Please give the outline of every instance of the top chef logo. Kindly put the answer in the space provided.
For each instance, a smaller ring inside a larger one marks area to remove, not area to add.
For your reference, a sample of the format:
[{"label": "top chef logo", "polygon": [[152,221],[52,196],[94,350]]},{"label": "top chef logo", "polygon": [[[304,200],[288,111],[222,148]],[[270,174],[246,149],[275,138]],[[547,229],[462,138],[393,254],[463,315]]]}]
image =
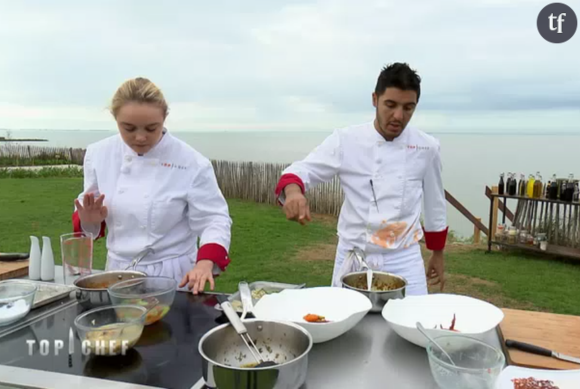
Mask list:
[{"label": "top chef logo", "polygon": [[[104,338],[86,339],[81,342],[81,352],[85,355],[99,355],[103,356],[108,355],[125,355],[129,347],[129,340],[109,339]],[[67,351],[63,351],[65,346],[65,341],[58,339],[52,341],[46,340],[41,340],[38,342],[35,340],[27,340],[29,356],[33,356],[36,348],[38,348],[41,356],[47,356],[50,354],[57,356],[62,352],[66,353]],[[72,355],[75,351],[74,342],[74,338],[70,337],[68,343],[68,355]]]},{"label": "top chef logo", "polygon": [[408,149],[423,150],[429,150],[429,147],[427,146],[410,145],[409,145],[408,144]]},{"label": "top chef logo", "polygon": [[167,168],[178,169],[182,170],[186,170],[187,168],[186,166],[178,165],[171,163],[167,163],[162,162],[160,165]]}]

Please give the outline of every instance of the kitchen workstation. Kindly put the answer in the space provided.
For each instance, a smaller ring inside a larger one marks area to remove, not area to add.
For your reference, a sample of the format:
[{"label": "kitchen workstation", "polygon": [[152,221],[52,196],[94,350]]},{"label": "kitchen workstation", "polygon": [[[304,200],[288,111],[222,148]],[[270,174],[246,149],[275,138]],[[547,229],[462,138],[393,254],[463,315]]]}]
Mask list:
[{"label": "kitchen workstation", "polygon": [[406,280],[398,275],[374,271],[366,265],[364,254],[357,254],[359,270],[342,277],[342,287],[309,287],[303,284],[287,284],[272,280],[250,280],[240,283],[238,292],[231,294],[207,292],[196,295],[186,289],[180,289],[174,279],[148,276],[133,269],[146,252],[137,257],[126,270],[104,271],[92,269],[92,245],[75,235],[61,238],[62,266],[54,266],[50,240],[44,240],[42,250],[34,237],[29,253],[0,253],[0,388],[85,388],[136,389],[141,388],[212,389],[427,388],[463,389],[580,388],[580,317],[507,309],[471,297],[441,293],[419,296],[406,295]]}]

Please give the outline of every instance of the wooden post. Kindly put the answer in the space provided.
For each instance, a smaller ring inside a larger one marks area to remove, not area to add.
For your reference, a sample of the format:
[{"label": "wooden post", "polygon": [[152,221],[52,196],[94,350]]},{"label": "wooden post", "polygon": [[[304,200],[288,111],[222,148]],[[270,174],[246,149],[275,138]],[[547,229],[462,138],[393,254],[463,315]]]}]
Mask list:
[{"label": "wooden post", "polygon": [[[474,244],[479,244],[480,242],[480,234],[481,230],[476,226],[478,225],[474,225]],[[477,218],[477,220],[481,222],[481,218]]]},{"label": "wooden post", "polygon": [[[494,197],[493,202],[493,211],[492,224],[489,229],[491,234],[490,237],[492,240],[496,238],[495,237],[498,221],[499,199],[498,197]],[[498,186],[493,186],[492,189],[492,194],[498,194],[499,191]]]}]

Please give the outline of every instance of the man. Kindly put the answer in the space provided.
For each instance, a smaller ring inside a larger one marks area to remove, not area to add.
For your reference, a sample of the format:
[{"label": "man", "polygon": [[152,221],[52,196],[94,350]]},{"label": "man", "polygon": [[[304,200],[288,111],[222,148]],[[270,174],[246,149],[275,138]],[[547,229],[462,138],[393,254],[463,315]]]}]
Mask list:
[{"label": "man", "polygon": [[[405,277],[408,283],[407,295],[427,294],[427,277],[433,286],[439,284],[442,291],[445,283],[443,253],[448,230],[446,223],[446,203],[443,184],[439,142],[433,137],[408,125],[419,101],[421,79],[407,64],[395,63],[384,68],[378,78],[372,100],[376,110],[374,122],[337,129],[303,160],[294,163],[284,170],[275,191],[288,219],[304,224],[311,219],[308,203],[304,195],[305,191],[338,175],[345,197],[338,224],[339,241],[336,254],[332,284],[340,287],[342,275],[356,269],[348,254],[355,249],[362,250],[370,267],[376,270],[387,271]],[[427,248],[433,251],[426,272],[421,253],[419,242],[424,236]],[[424,229],[420,223],[422,200],[424,200]]]}]

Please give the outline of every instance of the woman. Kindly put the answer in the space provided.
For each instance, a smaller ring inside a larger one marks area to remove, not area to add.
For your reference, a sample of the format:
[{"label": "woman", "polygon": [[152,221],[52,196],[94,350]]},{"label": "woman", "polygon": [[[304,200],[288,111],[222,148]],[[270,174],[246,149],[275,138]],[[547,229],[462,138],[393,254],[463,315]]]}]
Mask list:
[{"label": "woman", "polygon": [[231,220],[226,202],[218,186],[210,161],[191,147],[171,135],[163,126],[169,109],[162,93],[149,79],[137,78],[123,83],[113,97],[111,112],[117,123],[119,134],[90,145],[87,149],[84,161],[84,190],[75,201],[73,220],[74,231],[92,233],[97,239],[105,236],[105,226],[108,230],[107,243],[107,270],[126,269],[139,254],[147,253],[136,269],[152,276],[166,276],[176,279],[180,289],[186,286],[196,294],[204,290],[207,281],[214,290],[214,276],[225,270],[230,261],[228,254],[231,236]]}]

